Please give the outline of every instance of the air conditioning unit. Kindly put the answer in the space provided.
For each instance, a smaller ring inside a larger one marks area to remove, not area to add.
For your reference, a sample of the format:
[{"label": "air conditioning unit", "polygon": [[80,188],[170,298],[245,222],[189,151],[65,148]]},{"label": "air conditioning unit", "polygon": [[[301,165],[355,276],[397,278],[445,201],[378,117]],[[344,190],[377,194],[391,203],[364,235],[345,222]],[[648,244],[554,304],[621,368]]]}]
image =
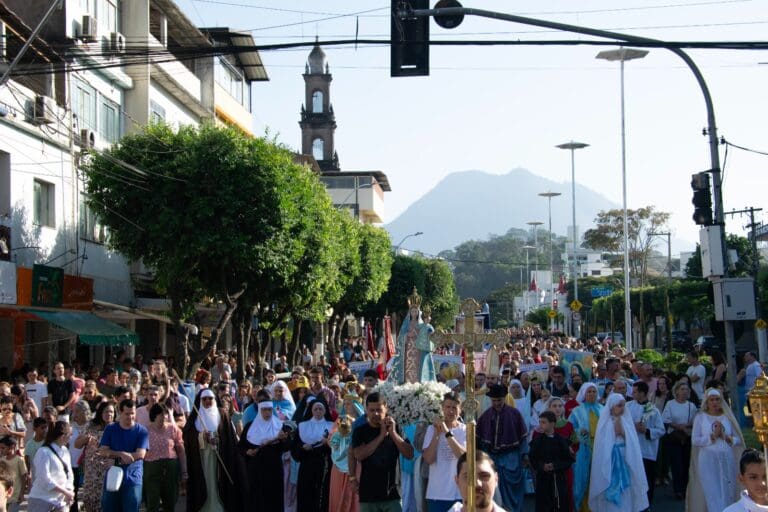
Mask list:
[{"label": "air conditioning unit", "polygon": [[94,148],[96,140],[96,136],[95,132],[86,128],[80,130],[79,136],[78,145],[83,149],[90,149]]},{"label": "air conditioning unit", "polygon": [[55,122],[55,111],[56,107],[54,99],[50,97],[42,95],[37,95],[32,106],[32,112],[31,119],[34,124],[49,124]]},{"label": "air conditioning unit", "polygon": [[78,35],[80,39],[88,41],[92,41],[96,39],[98,34],[98,26],[97,21],[94,16],[88,15],[84,15],[81,22],[79,35]]},{"label": "air conditioning unit", "polygon": [[125,52],[126,43],[124,35],[118,32],[111,32],[110,37],[110,51],[117,54],[121,54]]}]

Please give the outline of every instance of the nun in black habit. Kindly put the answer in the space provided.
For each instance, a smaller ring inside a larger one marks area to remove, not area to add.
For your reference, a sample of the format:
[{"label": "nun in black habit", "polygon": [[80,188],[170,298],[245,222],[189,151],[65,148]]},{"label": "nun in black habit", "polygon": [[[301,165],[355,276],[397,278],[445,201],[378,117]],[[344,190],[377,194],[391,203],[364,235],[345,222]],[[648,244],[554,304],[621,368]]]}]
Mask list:
[{"label": "nun in black habit", "polygon": [[245,459],[248,478],[248,491],[250,495],[250,501],[254,506],[253,510],[264,511],[280,511],[284,510],[283,463],[282,455],[291,447],[288,434],[283,431],[283,422],[273,414],[273,402],[269,400],[262,400],[255,405],[258,409],[256,418],[245,426],[239,444],[239,448]]},{"label": "nun in black habit", "polygon": [[242,491],[244,480],[244,468],[242,459],[237,452],[237,440],[236,433],[226,412],[221,409],[218,399],[210,389],[202,389],[195,399],[193,410],[183,430],[183,437],[188,463],[187,500],[187,512],[239,512],[243,510]]},{"label": "nun in black habit", "polygon": [[299,464],[297,487],[297,511],[327,512],[328,508],[328,498],[330,483],[331,459],[330,436],[334,426],[327,403],[321,397],[307,402],[307,408],[303,420],[298,425],[298,431],[291,449],[292,456]]}]

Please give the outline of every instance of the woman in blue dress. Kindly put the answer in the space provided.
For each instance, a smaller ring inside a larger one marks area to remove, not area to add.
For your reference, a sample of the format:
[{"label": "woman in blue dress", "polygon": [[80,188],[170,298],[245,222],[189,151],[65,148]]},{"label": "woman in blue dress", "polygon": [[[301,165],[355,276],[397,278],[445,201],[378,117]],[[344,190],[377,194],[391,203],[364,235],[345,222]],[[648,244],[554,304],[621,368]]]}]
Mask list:
[{"label": "woman in blue dress", "polygon": [[572,410],[568,421],[573,425],[578,444],[576,455],[576,461],[574,465],[574,481],[573,488],[575,511],[580,512],[589,512],[588,499],[589,483],[592,458],[593,444],[602,407],[598,402],[598,386],[593,383],[586,383],[580,386],[576,401],[580,404]]},{"label": "woman in blue dress", "polygon": [[648,488],[639,442],[635,426],[623,396],[619,394],[610,394],[600,415],[595,438],[589,490],[589,506],[591,510],[602,512],[640,512],[648,509],[649,505],[647,494]]}]

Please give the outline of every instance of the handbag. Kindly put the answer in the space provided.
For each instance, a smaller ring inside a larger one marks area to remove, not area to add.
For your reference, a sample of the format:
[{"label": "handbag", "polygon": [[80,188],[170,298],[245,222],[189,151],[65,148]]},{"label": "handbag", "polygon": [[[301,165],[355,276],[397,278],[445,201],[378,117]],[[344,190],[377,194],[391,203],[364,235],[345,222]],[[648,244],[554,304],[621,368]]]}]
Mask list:
[{"label": "handbag", "polygon": [[[667,437],[671,442],[676,443],[681,445],[685,445],[691,441],[691,437],[685,431],[675,429],[667,434]],[[688,408],[688,416],[686,424],[690,423],[691,415],[691,408],[690,410],[691,405],[689,401]]]}]

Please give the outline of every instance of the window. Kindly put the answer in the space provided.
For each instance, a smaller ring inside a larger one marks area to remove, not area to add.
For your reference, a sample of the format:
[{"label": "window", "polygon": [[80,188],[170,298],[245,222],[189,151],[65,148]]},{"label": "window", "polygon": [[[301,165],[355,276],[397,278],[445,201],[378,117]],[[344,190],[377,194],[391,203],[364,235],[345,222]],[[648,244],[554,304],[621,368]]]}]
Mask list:
[{"label": "window", "polygon": [[166,112],[164,108],[160,105],[154,101],[150,101],[150,124],[159,123],[164,123],[166,118]]},{"label": "window", "polygon": [[322,138],[317,138],[313,140],[312,147],[312,154],[315,159],[319,161],[324,159],[324,142]]},{"label": "window", "polygon": [[74,89],[72,95],[72,104],[73,114],[77,116],[78,122],[78,127],[81,129],[87,128],[96,131],[97,125],[97,110],[96,105],[97,99],[95,89],[79,80],[74,80]]},{"label": "window", "polygon": [[34,182],[34,204],[33,221],[35,225],[51,227],[55,227],[55,186],[47,182],[35,179]]},{"label": "window", "polygon": [[312,99],[312,113],[323,113],[323,92],[318,90],[313,92]]},{"label": "window", "polygon": [[230,63],[225,58],[220,58],[216,67],[215,76],[216,81],[234,98],[242,105],[244,104],[244,89],[245,83],[242,75],[237,68]]},{"label": "window", "polygon": [[105,243],[108,235],[108,229],[99,220],[95,214],[86,203],[85,195],[81,195],[80,208],[80,236],[82,239],[101,244]]},{"label": "window", "polygon": [[100,98],[100,104],[99,135],[105,140],[111,143],[115,143],[120,138],[120,126],[119,105],[105,98]]},{"label": "window", "polygon": [[591,272],[592,276],[599,276],[601,275],[601,271],[599,270],[592,270]]},{"label": "window", "polygon": [[111,32],[118,32],[117,13],[116,0],[100,0],[98,12],[96,15],[100,26],[101,34],[108,37]]}]

